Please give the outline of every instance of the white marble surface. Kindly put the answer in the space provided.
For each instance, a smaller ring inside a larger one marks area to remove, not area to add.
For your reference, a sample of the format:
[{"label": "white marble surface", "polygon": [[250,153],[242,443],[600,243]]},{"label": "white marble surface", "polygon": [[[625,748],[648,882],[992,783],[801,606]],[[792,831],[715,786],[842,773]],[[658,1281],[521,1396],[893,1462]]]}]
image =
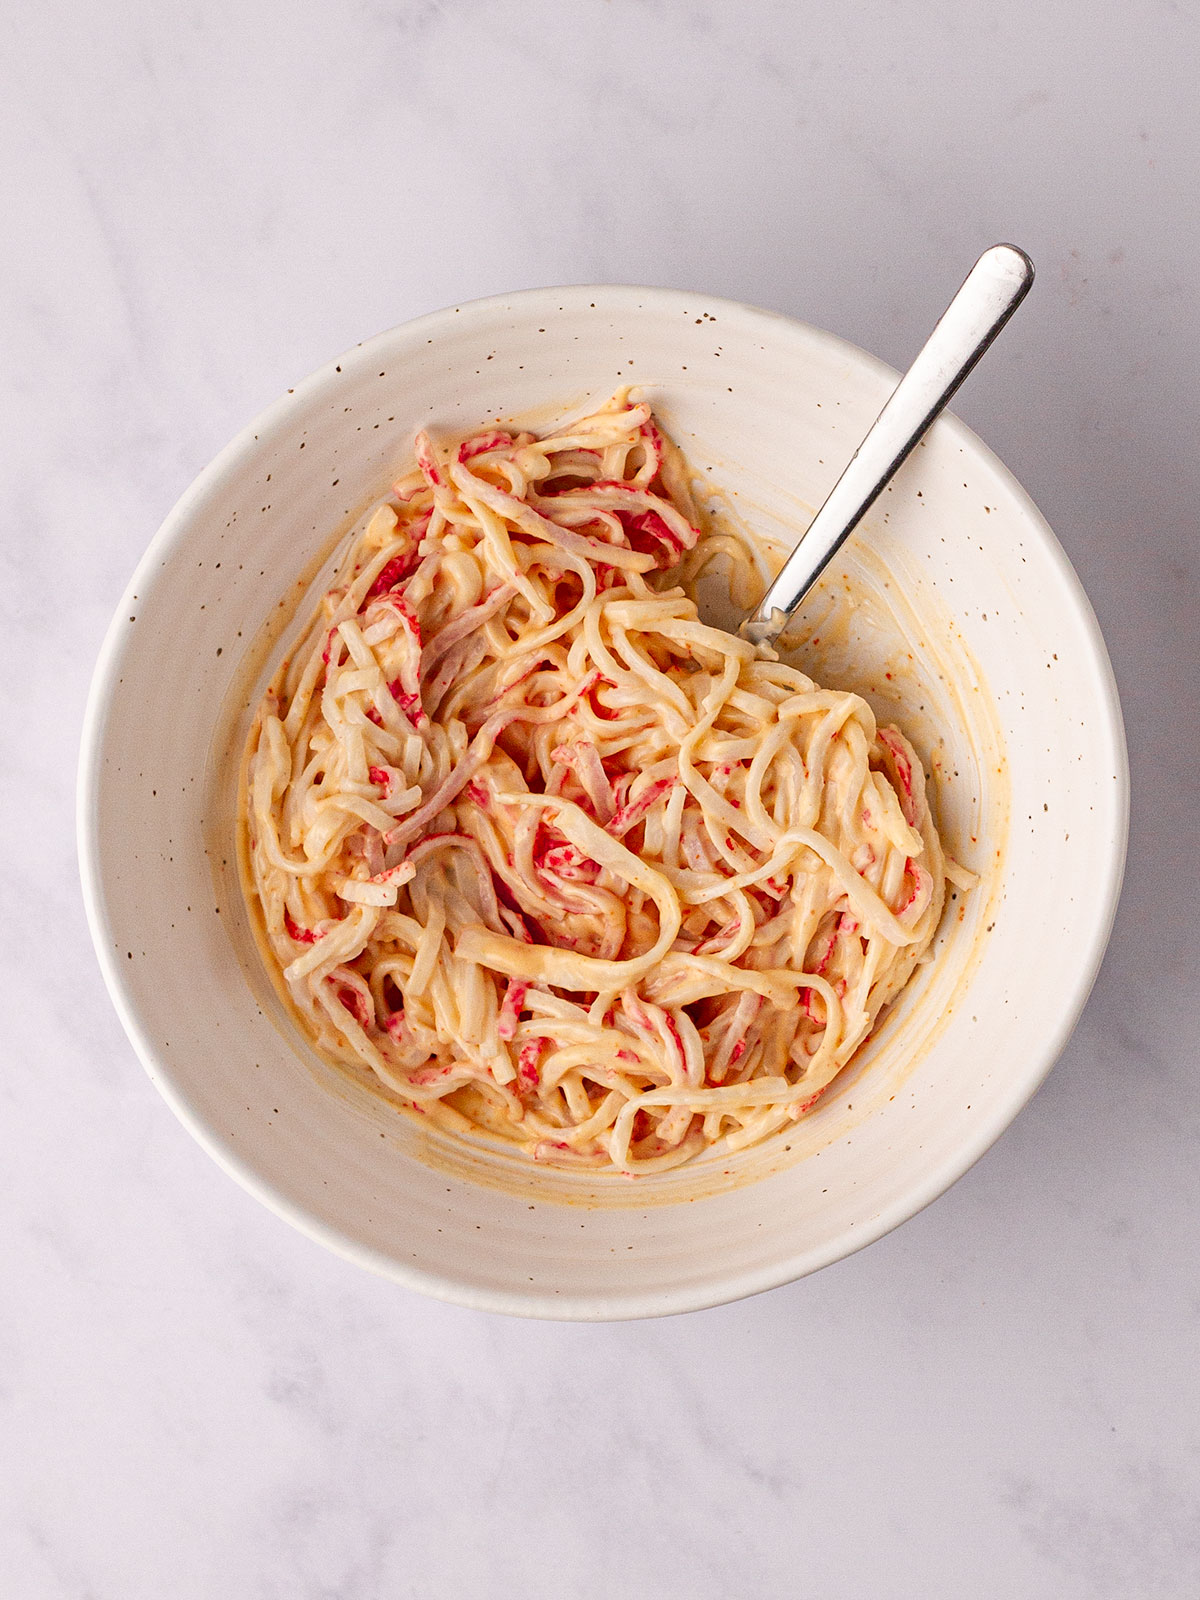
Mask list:
[{"label": "white marble surface", "polygon": [[[0,1590],[21,1600],[571,1596],[1192,1597],[1200,1585],[1200,1430],[1197,1426],[1200,974],[1195,970],[1198,591],[1197,11],[1169,0],[818,3],[618,0],[461,3],[49,0],[7,12],[0,103],[6,151],[0,273],[5,419],[0,435],[8,665],[0,680],[7,871],[1,949],[9,1025],[0,1084]],[[754,1302],[662,1323],[592,1327],[520,1324],[423,1301],[327,1255],[256,1205],[210,1163],[160,1102],[122,1034],[99,979],[79,904],[73,841],[73,769],[86,684],[101,635],[136,558],[179,491],[241,423],[290,382],[356,339],[440,304],[538,282],[626,280],[703,288],[794,312],[903,364],[978,248],[1000,236],[1025,244],[1041,269],[1034,295],[958,407],[1033,491],[1085,579],[1109,641],[1128,718],[1136,804],[1127,885],[1109,957],[1082,1024],[1044,1091],[989,1156],[932,1209],[854,1259]]]}]

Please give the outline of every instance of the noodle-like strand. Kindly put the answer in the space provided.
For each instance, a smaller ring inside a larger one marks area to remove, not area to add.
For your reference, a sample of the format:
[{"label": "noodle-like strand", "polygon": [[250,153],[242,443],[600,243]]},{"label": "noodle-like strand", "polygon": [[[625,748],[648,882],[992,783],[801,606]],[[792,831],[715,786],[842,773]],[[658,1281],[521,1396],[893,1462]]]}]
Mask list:
[{"label": "noodle-like strand", "polygon": [[856,695],[824,690],[765,651],[702,624],[687,590],[711,560],[737,553],[729,533],[702,529],[683,460],[644,406],[618,395],[600,410],[540,439],[490,430],[448,450],[419,435],[416,470],[399,481],[346,554],[341,576],[269,690],[247,746],[244,824],[249,890],[296,1011],[322,1053],[371,1072],[390,1093],[449,1131],[506,1140],[536,1160],[649,1173],[681,1164],[718,1141],[738,1150],[803,1116],[847,1063],[931,944],[949,882],[966,886],[963,870],[945,862],[912,748]]}]

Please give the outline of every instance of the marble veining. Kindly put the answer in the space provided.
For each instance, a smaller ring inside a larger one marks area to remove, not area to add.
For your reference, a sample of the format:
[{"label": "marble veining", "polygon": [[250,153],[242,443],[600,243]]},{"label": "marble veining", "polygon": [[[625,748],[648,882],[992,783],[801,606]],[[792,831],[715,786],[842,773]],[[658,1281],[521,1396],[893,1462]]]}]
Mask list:
[{"label": "marble veining", "polygon": [[[662,0],[311,4],[51,0],[8,17],[0,111],[8,158],[0,273],[6,407],[0,454],[8,670],[1,677],[7,865],[0,957],[9,1004],[0,1107],[6,1226],[0,1234],[0,1589],[22,1600],[361,1600],[377,1596],[678,1597],[1192,1597],[1200,1574],[1200,1446],[1196,1418],[1200,984],[1195,967],[1198,602],[1196,376],[1200,363],[1194,10],[1160,0],[1057,6],[916,0],[866,7]],[[1032,491],[1083,577],[1109,642],[1128,724],[1135,796],[1129,872],[1110,952],[1083,1021],[1044,1090],[992,1152],[936,1205],[869,1250],[798,1285],[718,1311],[638,1326],[525,1325],[428,1302],[360,1272],[291,1231],[227,1180],[178,1125],[135,1060],[101,984],[80,907],[73,841],[73,773],[88,677],[109,616],[156,525],[197,470],[263,403],[355,339],[440,305],[530,284],[624,280],[696,288],[787,310],[904,364],[979,248],[1003,236],[1025,245],[1040,268],[1034,294],[957,407]]]}]

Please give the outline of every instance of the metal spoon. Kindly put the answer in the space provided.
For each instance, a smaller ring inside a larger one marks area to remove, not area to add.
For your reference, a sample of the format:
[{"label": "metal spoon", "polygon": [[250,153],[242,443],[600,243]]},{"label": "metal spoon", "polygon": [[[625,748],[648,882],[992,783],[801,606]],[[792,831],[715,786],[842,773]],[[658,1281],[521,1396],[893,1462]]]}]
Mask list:
[{"label": "metal spoon", "polygon": [[979,258],[794,550],[767,591],[756,611],[742,622],[738,632],[753,643],[774,642],[810,589],[1014,312],[1032,284],[1035,267],[1019,247],[997,243]]}]

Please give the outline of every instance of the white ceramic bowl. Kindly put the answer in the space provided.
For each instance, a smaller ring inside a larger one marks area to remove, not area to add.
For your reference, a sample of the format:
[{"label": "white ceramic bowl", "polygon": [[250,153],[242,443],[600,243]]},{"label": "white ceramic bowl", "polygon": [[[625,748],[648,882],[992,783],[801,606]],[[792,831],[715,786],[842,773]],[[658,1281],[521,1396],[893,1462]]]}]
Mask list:
[{"label": "white ceramic bowl", "polygon": [[250,944],[232,863],[233,773],[248,711],[281,649],[280,635],[340,529],[386,488],[416,426],[456,431],[499,416],[549,423],[628,383],[640,384],[689,455],[761,534],[794,538],[890,392],[895,374],[844,342],[785,318],[701,295],[611,286],[537,290],[442,311],[379,336],[318,371],[240,434],[182,497],[143,559],[103,646],[88,708],[80,774],[79,827],[84,893],[101,965],[128,1034],[161,1092],[214,1159],[275,1211],[336,1250],[409,1286],[478,1307],[550,1317],[613,1318],[669,1313],[719,1303],[794,1279],[875,1239],[934,1199],[987,1149],[1036,1089],[1070,1034],[1100,963],[1118,895],[1127,829],[1127,775],[1118,700],[1102,641],[1081,585],[1035,507],[998,461],[957,419],[941,419],[847,554],[858,601],[849,632],[826,626],[841,577],[810,608],[815,661],[898,714],[937,765],[935,789],[950,847],[983,874],[978,888],[956,901],[937,949],[856,1067],[812,1115],[757,1150],[638,1180],[567,1177],[437,1140],[315,1059],[279,1008]]}]

